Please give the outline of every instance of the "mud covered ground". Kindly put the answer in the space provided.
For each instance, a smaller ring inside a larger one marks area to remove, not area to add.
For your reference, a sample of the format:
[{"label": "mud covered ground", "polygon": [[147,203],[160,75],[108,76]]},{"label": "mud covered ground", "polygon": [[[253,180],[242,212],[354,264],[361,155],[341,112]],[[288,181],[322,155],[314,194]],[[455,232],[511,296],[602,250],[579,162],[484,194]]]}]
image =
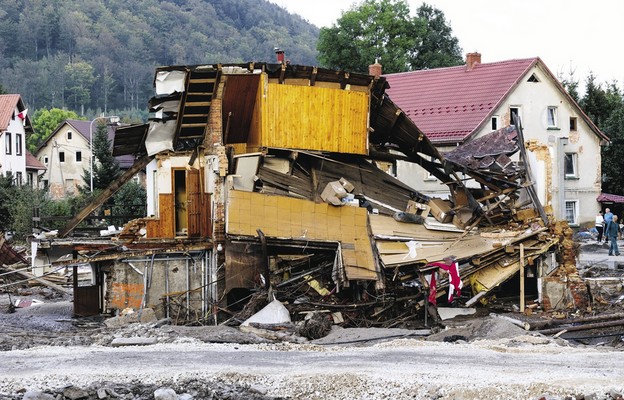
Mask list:
[{"label": "mud covered ground", "polygon": [[[426,337],[405,329],[349,329],[335,328],[324,338],[311,342],[299,337],[284,337],[277,341],[262,335],[224,326],[190,327],[171,326],[165,321],[128,324],[111,328],[97,320],[71,319],[72,302],[68,299],[54,298],[43,304],[0,314],[0,399],[22,400],[113,399],[396,399],[618,399],[624,391],[624,352],[614,346],[584,346],[526,331],[501,318],[489,316],[448,322],[448,328]],[[137,345],[114,346],[123,339],[134,341]],[[0,297],[0,305],[5,304],[6,297]]]}]

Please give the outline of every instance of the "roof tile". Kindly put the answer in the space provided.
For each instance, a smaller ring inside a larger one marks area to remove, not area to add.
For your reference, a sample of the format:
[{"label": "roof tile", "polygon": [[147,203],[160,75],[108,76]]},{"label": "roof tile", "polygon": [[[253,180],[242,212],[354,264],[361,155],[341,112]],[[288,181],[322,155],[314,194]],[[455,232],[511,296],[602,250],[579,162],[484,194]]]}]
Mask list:
[{"label": "roof tile", "polygon": [[479,64],[469,71],[463,66],[424,70],[384,75],[391,86],[386,92],[391,98],[415,123],[428,137],[434,143],[462,141],[473,132],[516,83],[538,59],[531,58]]}]

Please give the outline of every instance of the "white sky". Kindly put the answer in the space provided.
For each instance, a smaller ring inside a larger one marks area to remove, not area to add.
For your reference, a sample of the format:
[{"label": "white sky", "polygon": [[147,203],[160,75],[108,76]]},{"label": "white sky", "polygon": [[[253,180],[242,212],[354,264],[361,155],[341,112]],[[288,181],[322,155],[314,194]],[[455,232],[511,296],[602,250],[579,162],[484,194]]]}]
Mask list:
[{"label": "white sky", "polygon": [[[425,2],[441,10],[449,23],[464,53],[476,51],[482,53],[482,62],[491,62],[517,58],[540,57],[554,74],[567,73],[572,69],[582,86],[587,75],[592,71],[600,82],[618,81],[621,88],[624,78],[624,1],[618,0],[426,0]],[[330,26],[340,17],[341,13],[359,0],[268,0],[300,16],[319,27]],[[423,3],[419,0],[407,0],[413,13]]]}]

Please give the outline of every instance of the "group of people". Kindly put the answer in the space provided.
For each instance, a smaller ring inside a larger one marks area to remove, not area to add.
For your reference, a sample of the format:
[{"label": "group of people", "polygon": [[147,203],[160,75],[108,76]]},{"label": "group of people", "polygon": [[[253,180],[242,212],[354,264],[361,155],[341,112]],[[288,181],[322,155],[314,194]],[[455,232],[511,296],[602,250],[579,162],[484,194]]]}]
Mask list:
[{"label": "group of people", "polygon": [[606,208],[604,215],[600,210],[597,215],[595,223],[595,227],[598,232],[597,242],[602,243],[603,233],[605,238],[605,243],[609,243],[609,256],[616,255],[614,256],[619,256],[620,254],[617,243],[617,240],[620,233],[620,225],[618,221],[618,217],[612,213],[609,208]]}]

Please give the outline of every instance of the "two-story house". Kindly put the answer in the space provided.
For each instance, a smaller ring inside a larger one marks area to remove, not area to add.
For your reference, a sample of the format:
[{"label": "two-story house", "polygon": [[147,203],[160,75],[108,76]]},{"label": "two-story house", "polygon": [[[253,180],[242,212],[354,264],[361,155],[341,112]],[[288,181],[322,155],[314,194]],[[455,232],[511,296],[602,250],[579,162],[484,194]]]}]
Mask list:
[{"label": "two-story house", "polygon": [[[47,188],[52,199],[59,199],[77,194],[79,187],[84,185],[83,175],[91,169],[90,160],[91,148],[90,144],[91,134],[95,135],[97,125],[91,121],[73,120],[66,120],[60,124],[52,134],[46,138],[36,151],[35,157],[48,168],[42,178],[43,185]],[[123,156],[117,158],[122,170],[129,168],[133,162],[133,157]],[[108,135],[111,141],[114,135],[114,127],[108,126]]]},{"label": "two-story house", "polygon": [[[467,57],[466,65],[385,75],[391,87],[387,91],[393,100],[417,125],[443,154],[458,145],[480,137],[490,132],[514,123],[514,116],[520,117],[533,182],[540,200],[545,207],[551,209],[557,219],[567,219],[572,226],[591,222],[600,207],[596,200],[601,191],[601,147],[609,140],[579,107],[540,58],[517,59],[483,64],[479,53],[469,53]],[[421,167],[413,163],[397,161],[396,173],[399,179],[426,194],[443,197],[447,187]]]},{"label": "two-story house", "polygon": [[[19,94],[7,94],[5,95],[0,95],[0,142],[2,145],[0,152],[0,173],[5,174],[12,173],[15,184],[20,185],[27,183],[33,184],[37,181],[32,181],[32,176],[33,169],[27,169],[27,155],[29,154],[26,148],[26,135],[32,132],[32,126],[24,104]],[[42,166],[34,166],[35,171]]]}]

